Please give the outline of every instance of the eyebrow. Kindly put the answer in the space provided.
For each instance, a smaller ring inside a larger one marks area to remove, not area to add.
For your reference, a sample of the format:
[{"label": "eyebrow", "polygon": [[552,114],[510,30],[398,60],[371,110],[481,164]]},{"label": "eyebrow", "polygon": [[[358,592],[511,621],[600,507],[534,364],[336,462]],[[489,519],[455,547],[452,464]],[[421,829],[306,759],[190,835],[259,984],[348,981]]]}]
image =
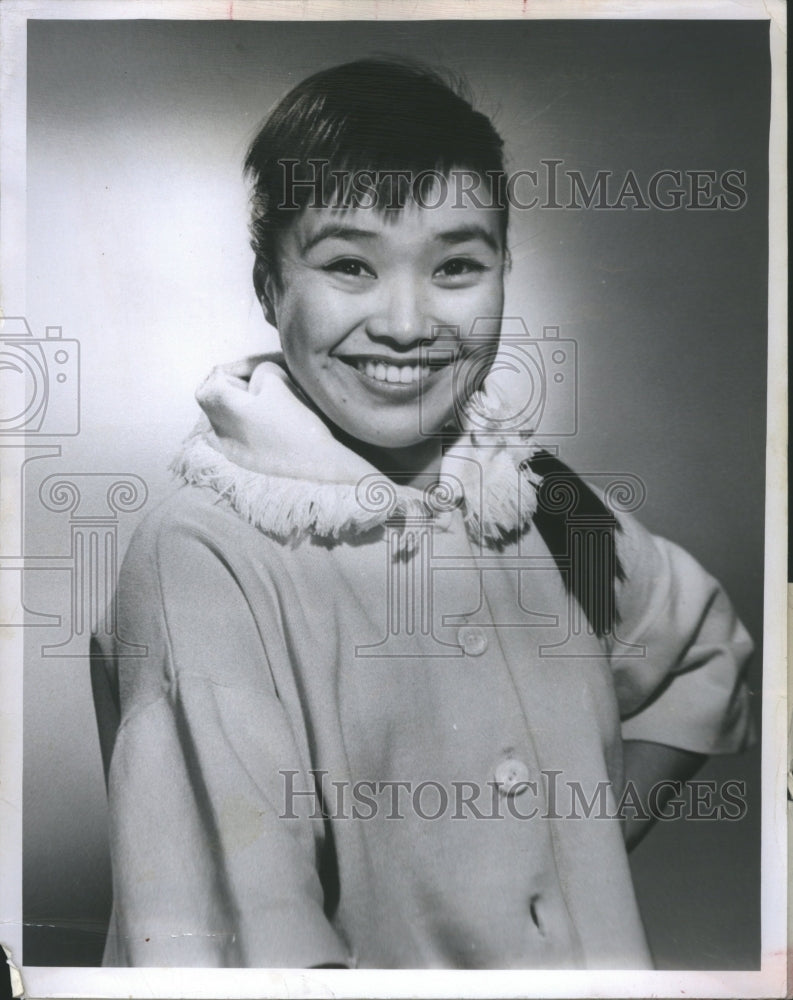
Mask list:
[{"label": "eyebrow", "polygon": [[302,252],[306,253],[323,240],[333,238],[352,240],[359,239],[375,239],[378,234],[374,231],[357,228],[336,223],[325,223],[319,227],[315,233],[308,238],[302,246]]},{"label": "eyebrow", "polygon": [[[337,223],[328,222],[320,226],[315,233],[308,238],[302,246],[302,253],[307,253],[321,241],[334,238],[347,240],[366,239],[376,239],[380,234],[375,231],[358,228]],[[454,245],[475,240],[481,240],[496,253],[500,252],[501,248],[498,242],[486,228],[477,224],[473,224],[444,231],[434,235],[434,239],[449,245]]]},{"label": "eyebrow", "polygon": [[477,224],[463,226],[437,234],[436,238],[447,244],[453,245],[474,240],[481,240],[492,249],[495,253],[499,253],[501,248],[498,242],[486,228]]}]

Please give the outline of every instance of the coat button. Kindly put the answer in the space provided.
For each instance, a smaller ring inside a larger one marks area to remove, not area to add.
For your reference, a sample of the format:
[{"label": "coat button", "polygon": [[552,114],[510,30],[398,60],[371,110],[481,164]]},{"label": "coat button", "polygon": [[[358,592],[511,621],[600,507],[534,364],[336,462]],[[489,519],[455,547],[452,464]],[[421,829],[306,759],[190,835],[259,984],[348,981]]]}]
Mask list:
[{"label": "coat button", "polygon": [[460,627],[457,633],[457,639],[465,654],[471,656],[478,656],[484,653],[488,646],[488,640],[483,630],[474,626],[467,625]]},{"label": "coat button", "polygon": [[527,765],[519,759],[511,757],[501,761],[496,768],[494,778],[501,794],[510,796],[520,794],[526,790],[530,774]]}]

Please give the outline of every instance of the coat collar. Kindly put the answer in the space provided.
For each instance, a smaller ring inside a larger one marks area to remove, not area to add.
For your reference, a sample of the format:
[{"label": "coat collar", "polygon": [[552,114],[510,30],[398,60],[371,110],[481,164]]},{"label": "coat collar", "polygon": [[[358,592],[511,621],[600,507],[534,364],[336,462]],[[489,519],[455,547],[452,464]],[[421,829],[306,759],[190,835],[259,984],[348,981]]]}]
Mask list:
[{"label": "coat collar", "polygon": [[417,519],[430,522],[446,511],[459,507],[471,537],[491,546],[528,527],[536,509],[536,489],[541,480],[527,465],[537,449],[527,432],[506,435],[498,431],[505,406],[490,383],[476,398],[476,427],[470,405],[462,434],[444,453],[440,474],[423,489],[396,484],[337,439],[288,375],[278,353],[247,358],[235,364],[215,368],[195,394],[204,413],[170,466],[186,484],[211,488],[249,523],[282,541],[297,541],[309,535],[342,541],[388,524],[403,524]]}]

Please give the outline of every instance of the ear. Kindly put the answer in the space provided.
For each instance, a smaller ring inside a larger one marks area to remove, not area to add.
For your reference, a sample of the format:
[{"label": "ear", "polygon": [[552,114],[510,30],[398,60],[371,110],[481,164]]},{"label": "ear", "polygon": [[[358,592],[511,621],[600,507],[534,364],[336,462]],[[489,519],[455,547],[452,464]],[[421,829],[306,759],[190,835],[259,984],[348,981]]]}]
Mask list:
[{"label": "ear", "polygon": [[260,297],[260,302],[262,306],[266,322],[277,329],[277,312],[276,308],[277,292],[276,282],[272,273],[268,273],[264,281]]}]

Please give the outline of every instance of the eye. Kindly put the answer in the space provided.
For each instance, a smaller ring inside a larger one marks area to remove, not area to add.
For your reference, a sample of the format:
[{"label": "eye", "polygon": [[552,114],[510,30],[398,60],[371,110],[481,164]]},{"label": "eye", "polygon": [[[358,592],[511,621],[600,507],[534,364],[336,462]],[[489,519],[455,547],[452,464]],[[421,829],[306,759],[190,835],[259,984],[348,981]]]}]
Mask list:
[{"label": "eye", "polygon": [[353,278],[375,278],[376,276],[373,270],[361,260],[354,258],[340,258],[324,266],[323,270],[329,273],[337,274]]},{"label": "eye", "polygon": [[481,273],[488,270],[487,266],[475,259],[464,257],[454,257],[444,262],[435,272],[435,277],[452,281],[456,279],[461,279]]}]

